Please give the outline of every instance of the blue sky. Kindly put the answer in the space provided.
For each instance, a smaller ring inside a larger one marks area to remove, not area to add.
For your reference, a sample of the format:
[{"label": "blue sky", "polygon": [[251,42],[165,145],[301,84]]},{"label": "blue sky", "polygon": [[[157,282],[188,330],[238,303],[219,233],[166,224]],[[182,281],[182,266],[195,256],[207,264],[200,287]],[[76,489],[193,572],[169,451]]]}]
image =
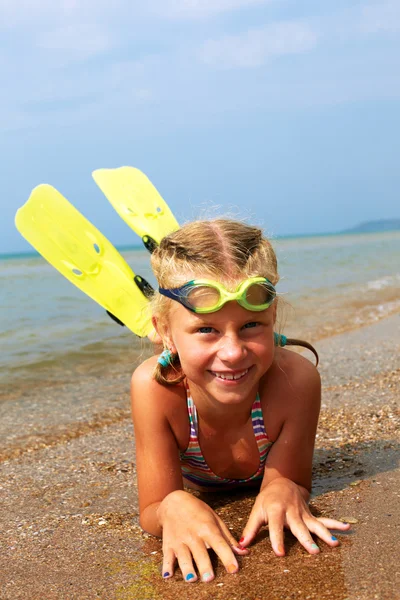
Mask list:
[{"label": "blue sky", "polygon": [[274,235],[337,231],[366,220],[400,217],[399,201],[400,111],[400,0],[322,2],[314,0],[151,0],[0,0],[0,129],[1,185],[0,252],[17,252],[31,249],[13,227],[14,214],[37,184],[45,182],[55,186],[116,245],[136,244],[137,238],[114,212],[90,176],[94,168],[132,165],[142,169],[151,179],[181,222],[207,214],[232,214],[262,225]]}]

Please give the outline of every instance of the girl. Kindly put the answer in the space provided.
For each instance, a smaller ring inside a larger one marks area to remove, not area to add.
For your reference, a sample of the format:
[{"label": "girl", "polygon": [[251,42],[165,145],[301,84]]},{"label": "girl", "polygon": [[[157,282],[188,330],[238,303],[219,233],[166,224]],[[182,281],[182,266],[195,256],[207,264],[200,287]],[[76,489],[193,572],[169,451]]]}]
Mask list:
[{"label": "girl", "polygon": [[[192,222],[166,237],[152,255],[152,267],[160,286],[153,303],[153,324],[162,340],[165,349],[161,356],[148,359],[133,374],[131,387],[132,411],[136,437],[140,522],[144,530],[163,539],[163,577],[173,577],[176,560],[186,581],[210,581],[215,577],[207,549],[213,549],[229,573],[238,572],[237,555],[244,555],[261,526],[268,524],[272,549],[277,556],[285,555],[283,527],[289,528],[309,554],[319,553],[311,533],[333,547],[339,543],[327,528],[346,530],[350,526],[331,519],[313,517],[308,507],[314,442],[320,406],[320,379],[316,368],[306,359],[281,347],[284,337],[274,332],[278,305],[275,288],[279,278],[275,253],[258,228],[229,220]],[[240,540],[235,540],[226,525],[206,503],[184,490],[184,486],[203,491],[223,490],[258,485],[259,492]]]}]

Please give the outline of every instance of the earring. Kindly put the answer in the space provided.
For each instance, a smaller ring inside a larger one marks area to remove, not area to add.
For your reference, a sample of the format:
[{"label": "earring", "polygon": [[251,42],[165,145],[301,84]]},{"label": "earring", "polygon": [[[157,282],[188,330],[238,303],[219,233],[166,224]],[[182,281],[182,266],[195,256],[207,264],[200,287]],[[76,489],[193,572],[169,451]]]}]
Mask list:
[{"label": "earring", "polygon": [[287,342],[287,338],[285,335],[274,332],[274,342],[275,346],[285,347],[283,346],[285,346]]},{"label": "earring", "polygon": [[173,354],[167,347],[161,354],[159,357],[157,362],[163,366],[163,367],[167,367],[172,362]]}]

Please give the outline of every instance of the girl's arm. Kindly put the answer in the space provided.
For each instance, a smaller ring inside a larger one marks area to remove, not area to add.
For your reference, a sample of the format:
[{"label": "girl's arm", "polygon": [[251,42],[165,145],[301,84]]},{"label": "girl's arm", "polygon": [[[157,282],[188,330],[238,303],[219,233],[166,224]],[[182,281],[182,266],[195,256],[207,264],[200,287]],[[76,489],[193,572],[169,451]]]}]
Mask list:
[{"label": "girl's arm", "polygon": [[[135,431],[137,475],[138,479],[140,526],[150,534],[163,537],[163,577],[173,576],[176,559],[186,581],[197,581],[197,575],[193,563],[197,563],[197,569],[203,581],[210,581],[215,577],[208,552],[209,547],[213,549],[219,557],[228,572],[237,572],[238,565],[233,549],[238,554],[245,554],[246,550],[238,548],[238,544],[226,526],[209,506],[191,494],[184,491],[179,458],[179,446],[171,424],[187,424],[187,434],[190,435],[186,409],[186,395],[182,386],[163,387],[152,379],[154,361],[150,359],[138,368],[133,375],[131,385],[132,412]],[[185,410],[182,415],[182,404]]]},{"label": "girl's arm", "polygon": [[332,519],[316,518],[311,515],[308,505],[308,501],[311,489],[312,462],[321,398],[321,384],[319,374],[315,367],[306,359],[289,351],[285,351],[286,356],[280,372],[279,395],[282,408],[282,428],[267,457],[264,476],[260,491],[241,539],[241,545],[246,546],[252,541],[262,525],[268,524],[271,543],[276,555],[281,556],[285,554],[283,539],[283,528],[288,527],[309,553],[318,553],[319,549],[310,534],[315,534],[331,546],[335,546],[339,543],[328,529],[348,530],[348,525]]},{"label": "girl's arm", "polygon": [[165,389],[152,379],[152,371],[154,367],[154,361],[150,360],[139,366],[133,374],[131,382],[131,401],[132,415],[135,433],[136,453],[136,462],[139,496],[139,518],[141,527],[151,535],[161,536],[162,528],[157,514],[157,510],[162,500],[172,492],[183,489],[183,485],[179,462],[179,450],[177,442],[170,425],[169,417],[170,409],[180,403],[182,392],[177,385]]}]

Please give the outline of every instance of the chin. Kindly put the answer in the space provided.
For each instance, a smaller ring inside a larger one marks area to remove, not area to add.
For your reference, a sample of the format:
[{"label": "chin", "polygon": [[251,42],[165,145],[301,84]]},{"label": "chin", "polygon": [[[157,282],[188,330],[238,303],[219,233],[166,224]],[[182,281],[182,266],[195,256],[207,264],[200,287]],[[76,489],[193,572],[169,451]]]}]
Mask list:
[{"label": "chin", "polygon": [[206,387],[214,398],[219,402],[226,404],[237,404],[242,402],[248,398],[252,394],[256,392],[258,388],[258,379],[256,382],[252,377],[245,381],[235,382],[217,381],[213,377],[213,381],[208,385]]}]

